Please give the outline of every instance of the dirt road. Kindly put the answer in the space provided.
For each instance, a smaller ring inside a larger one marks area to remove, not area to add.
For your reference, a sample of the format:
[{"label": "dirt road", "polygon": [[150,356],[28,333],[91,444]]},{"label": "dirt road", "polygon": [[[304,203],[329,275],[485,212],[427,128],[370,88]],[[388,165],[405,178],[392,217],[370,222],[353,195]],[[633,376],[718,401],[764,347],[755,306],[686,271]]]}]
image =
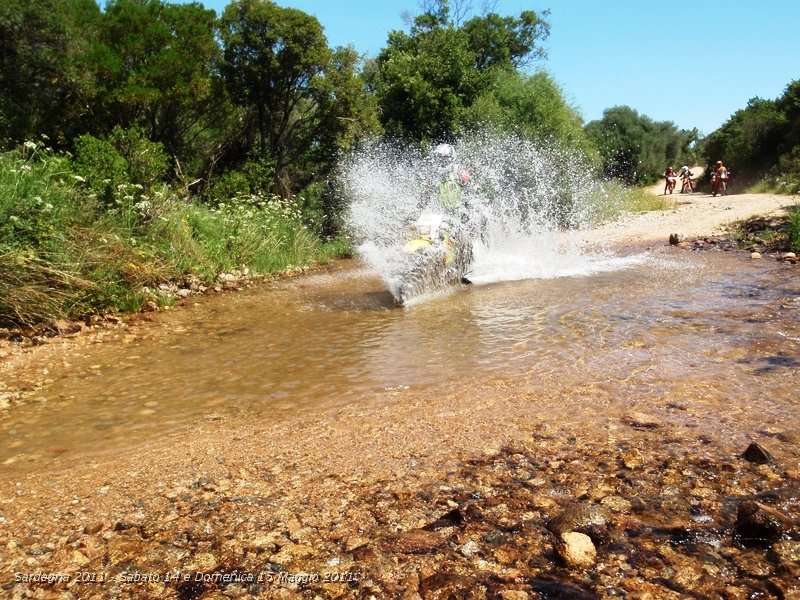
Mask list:
[{"label": "dirt road", "polygon": [[[733,194],[713,197],[709,194],[696,193],[680,194],[677,190],[665,197],[675,205],[672,209],[634,214],[626,214],[589,232],[586,239],[592,242],[603,242],[611,244],[631,244],[662,241],[666,243],[670,234],[674,233],[687,238],[716,235],[724,232],[731,223],[755,216],[784,215],[790,207],[800,205],[800,198],[789,196],[769,194]],[[649,189],[650,194],[663,197],[664,186],[662,182]]]}]

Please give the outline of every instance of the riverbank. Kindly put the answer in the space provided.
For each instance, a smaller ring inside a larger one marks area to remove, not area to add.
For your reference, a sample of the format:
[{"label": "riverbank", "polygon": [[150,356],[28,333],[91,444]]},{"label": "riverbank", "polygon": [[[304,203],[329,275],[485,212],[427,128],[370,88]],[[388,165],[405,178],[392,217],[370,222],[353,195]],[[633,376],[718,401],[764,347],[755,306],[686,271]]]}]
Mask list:
[{"label": "riverbank", "polygon": [[[666,210],[624,215],[588,232],[586,238],[589,243],[606,243],[613,246],[650,244],[667,242],[671,234],[676,234],[684,239],[715,236],[730,233],[731,224],[754,217],[786,217],[791,208],[800,206],[800,201],[797,197],[772,194],[734,194],[713,197],[707,193],[680,194],[676,192],[666,197],[674,206]],[[663,184],[650,190],[655,196],[663,193]]]},{"label": "riverbank", "polygon": [[[799,336],[797,267],[785,265],[774,277],[785,277],[786,296],[727,317],[785,321],[783,346],[761,347],[766,362],[756,360],[747,380],[755,390],[747,405],[725,402],[731,390],[675,376],[654,393],[644,393],[632,371],[630,384],[616,387],[599,375],[565,379],[556,371],[543,381],[487,377],[479,386],[448,385],[386,390],[367,405],[348,405],[315,413],[288,410],[278,418],[212,415],[140,446],[83,454],[72,465],[55,469],[19,460],[6,465],[0,488],[0,564],[0,586],[13,598],[29,592],[45,597],[110,598],[360,597],[651,598],[784,596],[797,594],[800,461],[797,412],[775,413],[772,405],[791,403],[780,390],[798,389],[797,348],[789,341]],[[650,245],[659,252],[676,254],[688,251],[668,247],[670,232],[687,236],[700,217],[676,206],[673,215],[631,217],[596,235],[605,243]],[[44,377],[57,378],[71,367],[43,358],[55,345],[27,348],[14,369],[49,368]],[[718,225],[725,224],[741,197],[725,197],[724,209],[698,196],[695,211],[715,211]],[[681,305],[671,317],[691,329],[705,325]],[[659,351],[633,338],[619,352],[632,355]],[[751,357],[726,349],[718,360],[744,366]],[[90,334],[98,340],[128,333],[123,325]],[[691,370],[691,356],[680,355],[668,368]],[[770,454],[754,449],[742,456],[753,440]],[[140,326],[156,328],[159,314]]]}]

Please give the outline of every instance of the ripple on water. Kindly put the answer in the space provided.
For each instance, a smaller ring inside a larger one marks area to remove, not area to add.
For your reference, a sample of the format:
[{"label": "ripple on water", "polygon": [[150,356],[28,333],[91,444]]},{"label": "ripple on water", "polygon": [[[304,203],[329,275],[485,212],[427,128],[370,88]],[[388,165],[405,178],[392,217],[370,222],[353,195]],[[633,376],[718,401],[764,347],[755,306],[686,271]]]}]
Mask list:
[{"label": "ripple on water", "polygon": [[[603,402],[602,411],[620,413],[641,402],[663,408],[676,401],[688,410],[670,412],[670,420],[715,432],[742,433],[765,422],[795,422],[800,354],[800,312],[785,298],[800,293],[800,283],[781,270],[754,267],[734,256],[701,257],[686,253],[676,258],[653,255],[624,269],[551,279],[529,279],[463,287],[408,309],[394,309],[381,281],[360,267],[269,284],[259,289],[204,301],[199,306],[168,312],[100,344],[84,344],[68,361],[47,363],[48,374],[33,382],[23,373],[8,383],[21,389],[25,405],[3,410],[0,428],[10,442],[0,449],[1,460],[22,466],[34,456],[52,460],[134,443],[198,422],[211,412],[223,417],[268,420],[328,410],[348,404],[374,404],[426,390],[469,387],[490,379],[555,397],[563,393],[575,404],[551,407],[566,414],[584,402]],[[755,321],[752,314],[770,315]]]}]

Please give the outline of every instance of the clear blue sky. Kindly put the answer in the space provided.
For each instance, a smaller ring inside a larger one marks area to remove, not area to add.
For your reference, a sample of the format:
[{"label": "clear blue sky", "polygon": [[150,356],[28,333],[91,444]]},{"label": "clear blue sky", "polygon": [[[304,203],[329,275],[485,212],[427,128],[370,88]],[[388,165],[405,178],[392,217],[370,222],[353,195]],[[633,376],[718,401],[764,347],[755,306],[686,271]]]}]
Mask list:
[{"label": "clear blue sky", "polygon": [[[755,96],[771,100],[780,96],[789,82],[800,78],[800,0],[729,0],[719,3],[668,3],[645,0],[497,0],[493,2],[495,13],[517,16],[522,10],[550,10],[551,36],[544,42],[550,58],[531,67],[546,69],[561,86],[567,99],[578,109],[586,122],[601,118],[604,109],[624,104],[657,121],[671,121],[681,128],[697,127],[704,134],[712,132]],[[385,44],[389,30],[405,28],[402,13],[416,14],[420,12],[418,0],[277,0],[278,5],[297,8],[318,17],[331,46],[352,44],[360,53],[375,56]],[[220,15],[230,0],[200,0]],[[472,4],[479,9],[483,0],[473,0]]]}]

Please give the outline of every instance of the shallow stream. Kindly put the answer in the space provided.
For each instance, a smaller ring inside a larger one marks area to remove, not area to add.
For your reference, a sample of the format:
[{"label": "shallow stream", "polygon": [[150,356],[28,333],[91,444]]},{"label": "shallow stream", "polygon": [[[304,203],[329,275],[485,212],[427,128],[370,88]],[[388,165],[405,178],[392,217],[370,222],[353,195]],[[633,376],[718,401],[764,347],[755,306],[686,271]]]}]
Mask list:
[{"label": "shallow stream", "polygon": [[[95,344],[89,335],[66,345],[54,343],[30,361],[28,370],[11,374],[10,389],[25,389],[24,402],[0,412],[0,471],[36,471],[73,463],[81,456],[141,443],[205,420],[221,418],[263,422],[319,414],[346,405],[371,405],[387,401],[392,391],[435,393],[492,379],[546,393],[589,385],[604,388],[612,402],[597,409],[605,414],[627,410],[631,404],[674,396],[675,405],[701,400],[712,412],[715,403],[726,407],[724,417],[690,424],[702,433],[727,436],[758,428],[796,423],[800,398],[800,273],[793,267],[770,261],[752,261],[743,253],[697,253],[665,247],[650,252],[606,259],[585,272],[463,286],[403,308],[396,308],[383,282],[361,262],[344,262],[325,272],[262,285],[249,291],[187,301],[186,305],[154,316],[152,321],[118,329]],[[684,410],[670,412],[670,419],[691,421],[696,413]],[[571,410],[570,406],[551,406],[554,413]]]}]

